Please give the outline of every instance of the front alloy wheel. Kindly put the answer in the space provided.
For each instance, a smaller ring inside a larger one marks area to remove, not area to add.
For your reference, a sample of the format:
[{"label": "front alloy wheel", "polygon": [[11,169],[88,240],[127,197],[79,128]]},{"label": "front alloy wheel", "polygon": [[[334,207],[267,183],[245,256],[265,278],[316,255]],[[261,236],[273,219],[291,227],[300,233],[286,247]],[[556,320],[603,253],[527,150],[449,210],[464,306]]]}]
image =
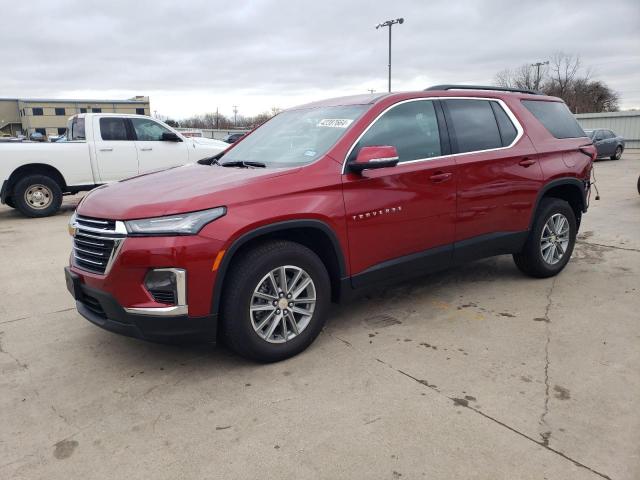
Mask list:
[{"label": "front alloy wheel", "polygon": [[307,246],[287,240],[269,240],[240,252],[232,260],[229,273],[224,277],[221,311],[221,334],[228,346],[242,356],[261,362],[271,362],[286,359],[299,353],[308,347],[321,331],[327,316],[331,295],[331,284],[326,266],[317,254]]},{"label": "front alloy wheel", "polygon": [[293,339],[306,329],[314,313],[316,300],[316,290],[314,282],[307,272],[299,267],[291,265],[284,265],[272,270],[260,280],[253,293],[250,308],[250,313],[253,329],[263,340],[272,343],[282,343]]}]

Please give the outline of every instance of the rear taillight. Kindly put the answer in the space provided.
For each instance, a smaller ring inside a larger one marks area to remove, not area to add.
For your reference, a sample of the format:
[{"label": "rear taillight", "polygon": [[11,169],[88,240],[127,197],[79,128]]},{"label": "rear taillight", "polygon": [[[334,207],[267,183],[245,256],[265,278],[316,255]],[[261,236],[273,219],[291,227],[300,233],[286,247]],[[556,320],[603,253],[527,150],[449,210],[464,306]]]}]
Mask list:
[{"label": "rear taillight", "polygon": [[585,155],[591,158],[592,161],[595,161],[597,156],[597,152],[596,147],[592,144],[588,144],[579,147],[579,151]]}]

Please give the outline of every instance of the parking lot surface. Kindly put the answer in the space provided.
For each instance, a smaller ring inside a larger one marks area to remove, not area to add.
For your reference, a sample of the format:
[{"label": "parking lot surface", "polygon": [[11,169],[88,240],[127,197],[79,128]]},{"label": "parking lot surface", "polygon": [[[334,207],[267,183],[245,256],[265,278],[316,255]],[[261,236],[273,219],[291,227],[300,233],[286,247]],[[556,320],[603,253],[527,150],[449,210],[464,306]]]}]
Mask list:
[{"label": "parking lot surface", "polygon": [[68,197],[58,216],[28,220],[4,205],[0,209],[0,479],[126,478],[133,479],[222,478],[477,479],[640,479],[640,196],[636,190],[640,155],[625,154],[621,161],[600,161],[595,165],[601,201],[594,201],[582,224],[578,243],[568,267],[556,278],[538,280],[522,277],[508,256],[492,258],[370,293],[348,305],[335,306],[325,331],[305,353],[278,364],[258,365],[245,361],[222,347],[157,345],[115,335],[93,326],[76,312],[62,275],[72,245],[65,226],[80,197]]}]

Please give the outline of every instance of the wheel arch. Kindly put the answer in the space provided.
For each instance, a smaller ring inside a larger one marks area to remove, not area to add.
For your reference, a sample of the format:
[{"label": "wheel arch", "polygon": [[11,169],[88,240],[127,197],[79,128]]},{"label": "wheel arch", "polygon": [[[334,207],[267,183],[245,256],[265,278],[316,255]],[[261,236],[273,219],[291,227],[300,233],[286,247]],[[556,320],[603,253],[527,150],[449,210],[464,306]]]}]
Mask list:
[{"label": "wheel arch", "polygon": [[586,212],[588,207],[585,185],[584,181],[573,177],[554,179],[543,187],[538,194],[531,218],[529,224],[529,229],[531,229],[535,220],[540,204],[543,198],[549,198],[549,197],[562,199],[568,202],[574,211],[579,226],[582,213]]},{"label": "wheel arch", "polygon": [[67,187],[65,179],[58,169],[48,164],[36,163],[31,163],[29,164],[23,165],[14,170],[9,177],[5,196],[9,197],[13,195],[13,190],[17,182],[22,178],[28,175],[45,175],[50,177],[59,185],[61,190],[65,192]]},{"label": "wheel arch", "polygon": [[265,241],[273,239],[290,240],[301,244],[316,252],[326,267],[330,278],[332,294],[332,300],[336,301],[340,298],[343,281],[347,276],[345,259],[337,235],[331,227],[322,220],[306,219],[279,222],[258,227],[245,233],[236,239],[226,251],[217,273],[212,299],[211,313],[219,312],[226,276],[233,264],[234,259],[245,250]]}]

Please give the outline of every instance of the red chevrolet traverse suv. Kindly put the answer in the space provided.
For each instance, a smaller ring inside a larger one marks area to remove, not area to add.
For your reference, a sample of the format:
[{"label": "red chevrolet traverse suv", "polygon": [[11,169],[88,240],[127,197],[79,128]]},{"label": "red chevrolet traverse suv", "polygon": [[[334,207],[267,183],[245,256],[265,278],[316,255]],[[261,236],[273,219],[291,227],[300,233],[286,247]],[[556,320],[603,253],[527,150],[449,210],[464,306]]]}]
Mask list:
[{"label": "red chevrolet traverse suv", "polygon": [[581,217],[588,207],[592,163],[597,152],[561,99],[518,90],[444,85],[417,92],[352,96],[313,103],[282,112],[218,156],[196,164],[130,178],[96,188],[81,201],[69,224],[74,246],[66,276],[67,284],[83,317],[110,331],[159,342],[186,339],[213,342],[219,335],[238,353],[259,361],[275,361],[295,355],[311,344],[323,327],[330,302],[346,299],[357,289],[494,255],[512,254],[518,268],[530,276],[547,277],[559,273],[570,259]]}]

